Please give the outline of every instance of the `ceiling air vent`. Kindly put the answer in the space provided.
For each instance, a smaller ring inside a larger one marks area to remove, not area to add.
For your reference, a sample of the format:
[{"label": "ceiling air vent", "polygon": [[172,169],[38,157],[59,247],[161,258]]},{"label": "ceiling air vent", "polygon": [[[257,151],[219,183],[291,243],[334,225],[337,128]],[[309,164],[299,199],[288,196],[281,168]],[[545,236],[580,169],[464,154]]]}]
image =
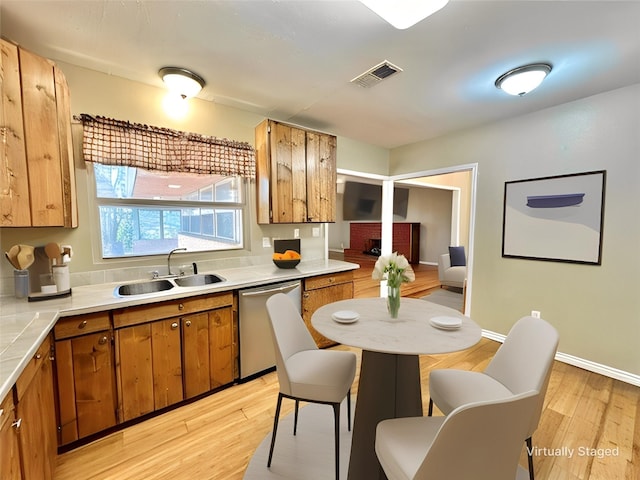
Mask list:
[{"label": "ceiling air vent", "polygon": [[402,69],[385,60],[362,74],[352,79],[351,82],[359,85],[365,88],[370,88],[383,80],[397,73],[402,71]]}]

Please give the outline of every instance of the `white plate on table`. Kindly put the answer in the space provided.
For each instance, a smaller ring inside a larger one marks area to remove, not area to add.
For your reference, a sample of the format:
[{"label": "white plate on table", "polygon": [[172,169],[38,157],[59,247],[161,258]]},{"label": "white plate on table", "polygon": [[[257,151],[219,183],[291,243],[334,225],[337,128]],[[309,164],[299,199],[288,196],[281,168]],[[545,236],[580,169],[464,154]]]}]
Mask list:
[{"label": "white plate on table", "polygon": [[436,328],[446,330],[456,330],[461,328],[462,324],[462,319],[458,317],[448,316],[437,316],[430,319],[430,324]]},{"label": "white plate on table", "polygon": [[333,320],[339,323],[343,323],[347,324],[356,322],[359,318],[359,314],[357,312],[348,310],[342,310],[333,313],[332,316]]}]

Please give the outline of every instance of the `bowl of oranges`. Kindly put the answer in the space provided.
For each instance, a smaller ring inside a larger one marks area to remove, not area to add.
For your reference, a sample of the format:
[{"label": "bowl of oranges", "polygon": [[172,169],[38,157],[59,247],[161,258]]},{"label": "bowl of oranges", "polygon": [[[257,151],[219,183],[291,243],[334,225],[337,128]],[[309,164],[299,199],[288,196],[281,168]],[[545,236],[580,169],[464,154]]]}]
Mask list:
[{"label": "bowl of oranges", "polygon": [[301,256],[297,251],[289,249],[281,253],[274,253],[272,259],[275,265],[280,268],[287,269],[291,269],[296,267],[301,260]]}]

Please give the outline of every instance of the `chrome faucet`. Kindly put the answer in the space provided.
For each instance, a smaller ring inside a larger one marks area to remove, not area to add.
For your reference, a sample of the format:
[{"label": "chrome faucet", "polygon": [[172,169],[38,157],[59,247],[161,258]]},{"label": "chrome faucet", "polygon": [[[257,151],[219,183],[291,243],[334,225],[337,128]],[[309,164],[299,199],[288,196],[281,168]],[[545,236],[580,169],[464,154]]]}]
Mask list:
[{"label": "chrome faucet", "polygon": [[180,248],[176,248],[170,251],[168,255],[167,261],[168,269],[168,276],[172,276],[173,275],[171,271],[171,266],[170,261],[171,263],[171,257],[174,252],[179,251],[185,251],[188,249],[184,247]]}]

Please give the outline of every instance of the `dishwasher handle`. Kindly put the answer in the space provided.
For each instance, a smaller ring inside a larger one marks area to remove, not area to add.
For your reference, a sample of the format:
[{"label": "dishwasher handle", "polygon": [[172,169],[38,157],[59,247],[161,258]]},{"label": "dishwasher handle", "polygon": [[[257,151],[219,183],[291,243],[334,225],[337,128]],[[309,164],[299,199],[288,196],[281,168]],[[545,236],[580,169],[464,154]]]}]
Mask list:
[{"label": "dishwasher handle", "polygon": [[241,295],[245,297],[265,296],[269,296],[278,293],[287,293],[295,289],[300,287],[300,283],[296,281],[296,283],[284,285],[276,286],[272,288],[253,291],[241,291]]}]

